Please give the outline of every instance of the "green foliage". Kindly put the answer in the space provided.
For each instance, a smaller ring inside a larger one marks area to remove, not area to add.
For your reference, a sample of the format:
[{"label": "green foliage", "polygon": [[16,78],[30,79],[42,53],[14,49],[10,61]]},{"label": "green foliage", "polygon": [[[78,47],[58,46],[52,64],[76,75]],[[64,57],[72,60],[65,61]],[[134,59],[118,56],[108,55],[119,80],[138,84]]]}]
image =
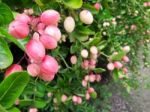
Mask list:
[{"label": "green foliage", "polygon": [[13,19],[13,15],[10,9],[6,4],[2,3],[0,3],[0,13],[1,11],[0,16],[0,25],[6,25],[10,23]]},{"label": "green foliage", "polygon": [[11,65],[13,61],[13,57],[9,49],[8,44],[4,41],[6,40],[3,40],[0,36],[0,69],[4,69]]},{"label": "green foliage", "polygon": [[9,76],[4,80],[1,82],[0,87],[0,104],[6,108],[8,109],[9,108],[13,105],[15,101],[21,94],[27,84],[29,80],[29,75],[25,72],[17,72],[15,73],[14,73]]}]

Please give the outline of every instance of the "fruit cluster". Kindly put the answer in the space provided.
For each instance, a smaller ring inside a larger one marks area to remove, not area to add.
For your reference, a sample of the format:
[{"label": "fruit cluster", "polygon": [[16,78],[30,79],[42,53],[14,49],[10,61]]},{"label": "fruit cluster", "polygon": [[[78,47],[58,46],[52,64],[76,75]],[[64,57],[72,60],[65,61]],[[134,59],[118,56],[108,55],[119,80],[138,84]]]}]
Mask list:
[{"label": "fruit cluster", "polygon": [[[60,15],[57,11],[53,10],[47,10],[42,13],[39,17],[35,17],[28,13],[27,9],[25,12],[25,13],[17,15],[15,19],[9,26],[9,33],[17,39],[21,39],[26,38],[30,35],[32,37],[28,42],[25,47],[25,51],[29,58],[29,65],[27,66],[27,70],[30,75],[34,77],[38,76],[39,77],[45,81],[49,81],[53,80],[55,75],[58,71],[59,67],[57,60],[53,57],[49,55],[46,55],[46,49],[52,50],[56,48],[57,46],[58,41],[61,39],[61,33],[58,27],[58,23],[60,19]],[[21,70],[22,66],[21,68],[20,65],[16,65],[16,64],[12,66],[7,70],[6,74],[7,76],[9,72],[13,70]]]}]

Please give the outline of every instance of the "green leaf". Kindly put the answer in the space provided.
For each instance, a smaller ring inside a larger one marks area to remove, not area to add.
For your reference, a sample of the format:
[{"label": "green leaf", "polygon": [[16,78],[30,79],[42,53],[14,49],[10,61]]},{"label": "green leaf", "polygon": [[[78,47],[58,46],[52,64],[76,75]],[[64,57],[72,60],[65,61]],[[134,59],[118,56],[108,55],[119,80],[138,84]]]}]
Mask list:
[{"label": "green leaf", "polygon": [[14,103],[19,96],[20,96],[27,84],[29,80],[29,76],[27,72],[16,72],[12,74],[5,79],[4,79],[0,85],[0,104],[6,108],[10,108]]},{"label": "green leaf", "polygon": [[11,51],[10,51],[8,46],[6,42],[1,38],[0,39],[0,69],[2,69],[6,68],[11,65],[13,61],[13,57]]},{"label": "green leaf", "polygon": [[98,98],[97,97],[97,93],[95,92],[93,92],[89,95],[94,99]]},{"label": "green leaf", "polygon": [[29,40],[29,38],[21,39],[20,41],[18,38],[18,40],[9,34],[7,30],[1,27],[0,30],[0,34],[1,34],[6,38],[15,44],[21,49],[24,51],[25,49],[25,45]]},{"label": "green leaf", "polygon": [[105,69],[101,68],[96,68],[92,70],[96,73],[101,73],[107,71]]},{"label": "green leaf", "polygon": [[20,100],[20,106],[24,106],[22,107],[27,106],[32,106],[38,108],[44,108],[46,106],[46,102],[43,100],[36,100],[30,99],[26,99],[24,100]]},{"label": "green leaf", "polygon": [[83,1],[81,0],[63,0],[65,5],[71,8],[76,9],[81,8],[81,7],[83,3]]},{"label": "green leaf", "polygon": [[14,107],[10,109],[9,108],[8,112],[21,112],[18,108]]},{"label": "green leaf", "polygon": [[0,25],[5,25],[10,23],[13,19],[13,15],[10,9],[6,4],[2,3],[0,3]]},{"label": "green leaf", "polygon": [[112,55],[111,58],[110,56],[111,60],[115,61],[119,60],[118,61],[122,59],[124,55],[125,57],[126,53],[122,51],[121,51],[116,55]]},{"label": "green leaf", "polygon": [[5,108],[0,105],[0,112],[9,112],[5,110]]}]

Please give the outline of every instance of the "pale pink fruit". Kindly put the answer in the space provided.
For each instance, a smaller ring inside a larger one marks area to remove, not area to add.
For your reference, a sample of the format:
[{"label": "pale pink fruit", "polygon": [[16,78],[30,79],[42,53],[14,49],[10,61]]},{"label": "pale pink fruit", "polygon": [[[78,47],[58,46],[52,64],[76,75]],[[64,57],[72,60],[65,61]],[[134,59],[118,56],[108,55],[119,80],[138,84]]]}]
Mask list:
[{"label": "pale pink fruit", "polygon": [[32,39],[37,40],[39,41],[39,37],[40,37],[39,33],[35,32],[33,35]]},{"label": "pale pink fruit", "polygon": [[47,10],[42,13],[40,18],[41,22],[42,22],[47,25],[57,25],[57,23],[58,23],[60,19],[60,15],[57,11],[53,10]]},{"label": "pale pink fruit", "polygon": [[89,76],[89,80],[90,82],[94,82],[96,80],[96,76],[94,74],[90,74]]},{"label": "pale pink fruit", "polygon": [[94,92],[95,92],[94,88],[90,87],[91,88],[88,88],[87,92],[90,94]]},{"label": "pale pink fruit", "polygon": [[120,61],[115,61],[117,62],[114,62],[114,67],[118,69],[122,68],[123,67],[122,63],[118,62]]},{"label": "pale pink fruit", "polygon": [[82,103],[82,98],[81,97],[77,97],[77,103],[80,104]]},{"label": "pale pink fruit", "polygon": [[20,21],[26,23],[27,24],[31,22],[31,19],[28,15],[24,14],[18,14],[15,19],[16,21]]},{"label": "pale pink fruit", "polygon": [[49,91],[47,94],[48,97],[51,97],[52,95],[51,91],[50,93]]},{"label": "pale pink fruit", "polygon": [[143,5],[145,7],[149,6],[148,5],[148,2],[144,2]]},{"label": "pale pink fruit", "polygon": [[21,66],[22,65],[14,64],[12,65],[7,69],[5,73],[5,77],[6,77],[15,72],[18,72],[23,70]]},{"label": "pale pink fruit", "polygon": [[40,41],[44,46],[46,49],[55,49],[57,46],[57,42],[52,36],[45,34],[44,34],[40,36]]},{"label": "pale pink fruit", "polygon": [[66,95],[62,95],[61,100],[62,102],[66,102],[68,98]]},{"label": "pale pink fruit", "polygon": [[89,81],[89,75],[86,75],[84,78],[85,81]]},{"label": "pale pink fruit", "polygon": [[95,2],[94,7],[96,10],[100,10],[101,6],[101,4],[100,3],[96,3]]},{"label": "pale pink fruit", "polygon": [[78,97],[74,95],[72,98],[72,101],[75,103],[77,103],[78,99]]},{"label": "pale pink fruit", "polygon": [[79,17],[80,15],[80,19],[84,24],[88,24],[88,25],[92,24],[94,19],[92,13],[90,11],[86,10],[83,10],[81,11]]},{"label": "pale pink fruit", "polygon": [[111,62],[107,64],[107,69],[111,71],[115,69],[113,68],[115,68],[113,62],[112,64]]},{"label": "pale pink fruit", "polygon": [[89,61],[88,60],[84,60],[81,65],[83,67],[81,68],[88,69],[89,65]]},{"label": "pale pink fruit", "polygon": [[64,22],[64,27],[67,32],[70,33],[74,30],[75,26],[75,22],[73,18],[73,17],[70,16],[66,18]]},{"label": "pale pink fruit", "polygon": [[92,46],[90,49],[90,53],[95,55],[98,54],[98,50],[96,46]]},{"label": "pale pink fruit", "polygon": [[81,56],[84,58],[87,58],[88,56],[88,51],[85,49],[84,48],[81,52]]},{"label": "pale pink fruit", "polygon": [[20,100],[18,99],[16,99],[15,104],[15,105],[19,105],[20,104]]},{"label": "pale pink fruit", "polygon": [[37,77],[35,76],[39,75],[40,71],[40,66],[36,64],[32,63],[34,64],[30,64],[27,66],[27,70],[29,74],[33,77]]},{"label": "pale pink fruit", "polygon": [[55,58],[51,57],[53,56],[46,55],[43,59],[40,67],[41,67],[41,73],[50,74],[56,74],[58,71],[59,66],[58,63]]},{"label": "pale pink fruit", "polygon": [[125,46],[121,49],[125,52],[128,53],[130,50],[130,46]]},{"label": "pale pink fruit", "polygon": [[129,56],[124,56],[122,59],[123,61],[127,63],[128,62],[130,61],[128,57]]},{"label": "pale pink fruit", "polygon": [[87,101],[88,100],[90,99],[90,94],[87,92],[85,96]]},{"label": "pale pink fruit", "polygon": [[58,42],[61,38],[61,33],[59,29],[55,26],[47,26],[44,32],[49,35],[50,35],[56,39]]},{"label": "pale pink fruit", "polygon": [[134,24],[130,26],[130,29],[133,30],[137,30],[137,26]]},{"label": "pale pink fruit", "polygon": [[76,64],[77,62],[77,58],[74,54],[73,56],[71,56],[70,60],[72,64]]},{"label": "pale pink fruit", "polygon": [[128,71],[128,69],[124,67],[123,69],[123,73],[126,74]]},{"label": "pale pink fruit", "polygon": [[99,82],[101,81],[101,75],[97,74],[96,77],[96,81]]},{"label": "pale pink fruit", "polygon": [[30,107],[29,112],[38,112],[38,109],[36,108],[31,108]]},{"label": "pale pink fruit", "polygon": [[45,55],[45,49],[43,45],[40,41],[32,39],[26,44],[26,46],[25,50],[30,59],[31,59],[36,62],[41,62]]},{"label": "pale pink fruit", "polygon": [[83,87],[87,87],[87,81],[86,80],[82,80],[82,85]]},{"label": "pale pink fruit", "polygon": [[29,27],[26,23],[19,21],[14,21],[9,24],[9,29],[8,29],[10,34],[16,38],[18,39],[22,39],[28,36],[29,32]]}]

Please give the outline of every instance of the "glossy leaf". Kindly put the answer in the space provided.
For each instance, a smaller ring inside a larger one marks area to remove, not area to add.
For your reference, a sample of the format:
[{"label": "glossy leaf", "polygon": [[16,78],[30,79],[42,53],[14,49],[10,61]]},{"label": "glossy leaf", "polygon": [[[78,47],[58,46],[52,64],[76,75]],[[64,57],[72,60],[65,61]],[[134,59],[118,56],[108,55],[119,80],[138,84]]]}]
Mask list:
[{"label": "glossy leaf", "polygon": [[13,19],[13,15],[10,9],[6,4],[2,3],[0,3],[0,25],[5,25],[10,23]]},{"label": "glossy leaf", "polygon": [[29,80],[29,76],[27,72],[16,72],[12,74],[5,79],[4,79],[0,85],[0,104],[6,108],[10,108],[14,103],[16,99],[20,96],[27,84]]},{"label": "glossy leaf", "polygon": [[63,0],[65,5],[71,8],[76,9],[80,8],[82,6],[83,2],[82,0]]},{"label": "glossy leaf", "polygon": [[13,57],[11,51],[10,51],[8,46],[6,42],[1,38],[0,39],[0,69],[4,69],[11,65],[13,61]]}]

